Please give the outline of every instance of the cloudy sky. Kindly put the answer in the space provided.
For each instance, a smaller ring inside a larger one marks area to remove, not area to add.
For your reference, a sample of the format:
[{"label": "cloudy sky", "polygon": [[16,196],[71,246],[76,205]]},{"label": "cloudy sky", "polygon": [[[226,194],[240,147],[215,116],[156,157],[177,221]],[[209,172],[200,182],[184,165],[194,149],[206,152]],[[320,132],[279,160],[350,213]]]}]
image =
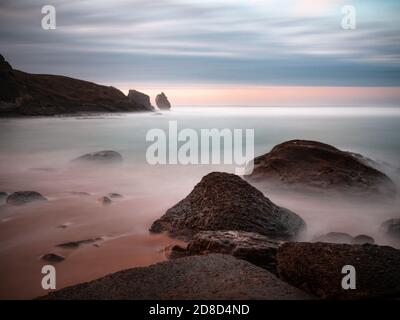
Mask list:
[{"label": "cloudy sky", "polygon": [[[250,102],[255,104],[272,103],[290,104],[298,96],[301,102],[358,103],[399,103],[400,69],[400,1],[396,0],[160,0],[43,0],[0,0],[0,51],[15,68],[34,73],[61,74],[115,86],[125,91],[132,87],[153,94],[162,89],[174,97],[177,103],[186,104]],[[42,30],[41,25],[41,7],[49,3],[56,8],[57,30]],[[356,30],[344,30],[341,26],[343,5],[353,5],[356,10]]]}]

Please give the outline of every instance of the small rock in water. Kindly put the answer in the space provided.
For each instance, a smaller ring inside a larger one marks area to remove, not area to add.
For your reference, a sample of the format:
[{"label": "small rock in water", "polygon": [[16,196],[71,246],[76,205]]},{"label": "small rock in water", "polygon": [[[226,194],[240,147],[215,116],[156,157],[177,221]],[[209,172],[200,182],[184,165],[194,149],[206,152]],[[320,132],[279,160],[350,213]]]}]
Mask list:
[{"label": "small rock in water", "polygon": [[87,244],[94,243],[98,241],[100,241],[103,239],[100,237],[96,238],[86,239],[83,240],[73,241],[62,243],[57,245],[57,247],[73,249],[73,248],[77,248],[81,245],[83,244]]},{"label": "small rock in water", "polygon": [[118,198],[122,198],[123,196],[121,194],[117,193],[108,193],[106,197],[113,199]]},{"label": "small rock in water", "polygon": [[15,192],[8,196],[6,200],[6,203],[12,205],[21,205],[36,201],[49,201],[39,193],[34,191],[18,191],[20,192]]},{"label": "small rock in water", "polygon": [[60,262],[66,259],[64,258],[66,257],[60,256],[62,255],[51,253],[49,253],[42,256],[41,259],[48,262]]},{"label": "small rock in water", "polygon": [[63,229],[67,228],[72,224],[68,222],[57,226],[57,228],[59,228]]},{"label": "small rock in water", "polygon": [[6,203],[5,202],[8,194],[5,192],[0,192],[0,204]]},{"label": "small rock in water", "polygon": [[371,237],[367,235],[359,235],[355,237],[354,236],[352,243],[355,244],[374,244],[375,242],[374,238]]},{"label": "small rock in water", "polygon": [[118,164],[122,163],[123,160],[121,154],[115,151],[109,150],[104,150],[106,151],[101,151],[97,152],[89,153],[79,157],[71,161],[72,163],[87,164]]},{"label": "small rock in water", "polygon": [[113,202],[112,201],[109,197],[103,196],[104,197],[100,197],[98,200],[101,204],[105,205],[109,205]]},{"label": "small rock in water", "polygon": [[350,235],[346,233],[336,232],[330,232],[330,233],[316,237],[313,241],[316,242],[335,243],[342,244],[351,244],[353,241],[353,237]]},{"label": "small rock in water", "polygon": [[395,218],[397,219],[390,219],[384,222],[381,226],[381,230],[387,235],[394,238],[400,239],[400,218]]},{"label": "small rock in water", "polygon": [[157,107],[162,110],[167,110],[171,109],[171,104],[168,99],[164,92],[158,94],[155,99]]}]

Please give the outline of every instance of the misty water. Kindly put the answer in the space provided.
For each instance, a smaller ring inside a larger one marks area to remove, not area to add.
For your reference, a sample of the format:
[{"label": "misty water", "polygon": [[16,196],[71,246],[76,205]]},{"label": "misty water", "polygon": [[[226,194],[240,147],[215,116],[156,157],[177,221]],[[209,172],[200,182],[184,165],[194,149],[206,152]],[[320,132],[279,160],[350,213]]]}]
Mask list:
[{"label": "misty water", "polygon": [[[146,160],[146,151],[151,143],[145,140],[149,129],[159,128],[168,132],[169,121],[177,121],[178,129],[255,129],[255,156],[266,153],[276,144],[293,139],[315,140],[330,144],[340,149],[359,153],[380,163],[387,174],[398,184],[400,163],[400,110],[395,108],[374,107],[368,108],[308,108],[182,107],[159,114],[132,114],[88,115],[48,118],[0,119],[0,191],[10,192],[28,190],[38,191],[51,201],[16,207],[0,205],[0,297],[31,298],[46,293],[40,287],[42,255],[50,252],[62,254],[67,259],[57,265],[59,287],[90,280],[115,271],[136,266],[145,266],[165,259],[163,248],[177,242],[163,235],[149,235],[149,225],[169,208],[188,194],[204,175],[212,171],[234,171],[234,167],[227,165],[149,165]],[[322,198],[298,193],[262,192],[275,203],[288,208],[300,215],[307,223],[306,241],[329,231],[346,232],[352,235],[365,234],[373,236],[378,243],[394,245],[379,232],[379,226],[385,219],[399,217],[399,200],[387,203],[350,202],[335,196]],[[83,154],[102,150],[116,150],[124,159],[122,166],[82,168],[71,167],[69,161]],[[59,243],[101,237],[101,240],[72,249],[58,248]],[[110,206],[104,206],[96,199],[111,192],[123,194],[123,199],[114,200]]]}]

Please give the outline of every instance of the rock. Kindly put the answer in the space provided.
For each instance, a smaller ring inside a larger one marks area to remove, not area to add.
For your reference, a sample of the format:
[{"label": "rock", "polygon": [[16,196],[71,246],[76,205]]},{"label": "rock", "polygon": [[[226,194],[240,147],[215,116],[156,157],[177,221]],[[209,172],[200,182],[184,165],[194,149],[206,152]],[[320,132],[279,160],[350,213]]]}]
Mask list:
[{"label": "rock", "polygon": [[326,242],[328,243],[351,244],[354,240],[352,236],[348,234],[339,232],[330,232],[330,233],[323,235],[317,237],[313,239],[313,242]]},{"label": "rock", "polygon": [[49,116],[87,112],[134,112],[153,111],[153,108],[150,109],[133,101],[122,92],[114,87],[106,86],[90,82],[58,75],[36,74],[32,74],[12,69],[9,63],[5,61],[3,56],[0,56],[0,116]]},{"label": "rock", "polygon": [[186,249],[178,245],[169,245],[163,250],[167,259],[175,259],[185,257],[189,255]]},{"label": "rock", "polygon": [[189,195],[167,211],[161,218],[152,223],[150,231],[157,233],[167,231],[171,236],[186,239],[190,238],[199,231],[224,230],[238,230],[258,233],[272,238],[283,239],[295,238],[305,227],[305,222],[296,214],[287,209],[275,205],[258,190],[236,175],[219,172],[215,172],[207,175],[197,184]]},{"label": "rock", "polygon": [[162,110],[167,110],[171,109],[171,105],[169,101],[168,100],[167,96],[162,92],[162,93],[157,95],[155,99],[157,107]]},{"label": "rock", "polygon": [[39,193],[34,191],[19,191],[13,193],[7,197],[6,202],[7,204],[14,205],[22,205],[33,202],[42,201],[46,201],[48,200]]},{"label": "rock", "polygon": [[55,263],[60,262],[66,259],[62,255],[51,253],[49,253],[42,256],[41,259],[45,261]]},{"label": "rock", "polygon": [[381,230],[387,235],[391,237],[396,238],[400,240],[400,218],[395,218],[397,219],[390,219],[384,222],[381,226]]},{"label": "rock", "polygon": [[101,197],[97,200],[103,205],[110,205],[112,202],[113,201],[109,198],[105,196]]},{"label": "rock", "polygon": [[301,140],[292,140],[275,146],[270,152],[254,159],[255,168],[249,179],[255,181],[273,183],[280,186],[297,190],[307,190],[317,192],[324,190],[337,191],[340,193],[355,196],[373,196],[394,197],[396,193],[396,187],[392,180],[385,174],[370,166],[364,161],[350,153],[339,150],[332,146],[320,142]]},{"label": "rock", "polygon": [[109,193],[107,196],[108,198],[113,199],[119,198],[123,198],[123,196],[121,194],[117,193]]},{"label": "rock", "polygon": [[97,152],[89,153],[79,157],[71,161],[72,163],[87,164],[87,163],[94,164],[118,164],[122,163],[123,159],[121,155],[118,152],[110,150],[104,150],[106,151],[101,151]]},{"label": "rock", "polygon": [[71,249],[78,248],[80,245],[85,244],[90,244],[99,241],[103,240],[102,239],[101,237],[96,237],[98,238],[83,239],[85,240],[72,241],[59,244],[56,246],[58,247]]},{"label": "rock", "polygon": [[186,250],[186,255],[202,255],[212,253],[217,253],[230,254],[237,258],[246,260],[275,274],[276,274],[276,265],[275,256],[280,242],[272,241],[268,238],[259,234],[255,233],[239,231],[204,231],[196,234],[189,243]]},{"label": "rock", "polygon": [[73,224],[69,222],[65,222],[67,223],[64,223],[60,225],[56,226],[58,227],[56,228],[65,229],[67,228],[71,225]]},{"label": "rock", "polygon": [[6,192],[0,192],[0,204],[6,203],[5,202],[8,195]]},{"label": "rock", "polygon": [[139,105],[148,110],[154,110],[154,107],[151,105],[150,98],[149,96],[141,92],[134,90],[130,89],[128,95],[128,99],[138,105]]},{"label": "rock", "polygon": [[[360,299],[382,297],[400,297],[400,251],[391,247],[371,245],[356,245],[321,243],[284,243],[278,248],[277,259],[278,271],[282,279],[295,286],[325,299]],[[344,290],[341,284],[344,276],[341,272],[345,265],[354,266],[356,271],[356,290]]]},{"label": "rock", "polygon": [[352,243],[353,244],[361,244],[359,245],[366,244],[374,244],[375,242],[374,238],[371,237],[367,235],[359,235],[355,237],[354,236]]},{"label": "rock", "polygon": [[140,300],[144,299],[159,300],[185,299],[196,300],[210,300],[221,299],[226,300],[237,299],[275,299],[279,300],[290,299],[312,299],[312,296],[283,282],[267,271],[251,264],[246,261],[237,259],[229,255],[212,254],[204,256],[194,256],[171,260],[146,267],[134,268],[114,273],[93,281],[71,286],[49,294],[41,299],[56,300],[65,300],[70,299],[74,300],[89,299],[101,300],[118,299]]}]

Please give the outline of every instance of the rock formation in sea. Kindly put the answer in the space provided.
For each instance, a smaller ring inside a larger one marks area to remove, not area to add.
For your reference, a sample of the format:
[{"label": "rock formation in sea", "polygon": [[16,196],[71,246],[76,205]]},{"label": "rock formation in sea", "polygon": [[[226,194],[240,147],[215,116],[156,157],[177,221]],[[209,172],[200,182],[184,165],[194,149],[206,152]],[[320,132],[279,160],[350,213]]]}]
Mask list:
[{"label": "rock formation in sea", "polygon": [[98,165],[120,164],[124,161],[120,153],[117,152],[112,150],[104,150],[102,151],[94,152],[86,154],[74,159],[69,163],[74,164],[100,164]]},{"label": "rock formation in sea", "polygon": [[47,199],[39,193],[34,191],[19,191],[11,194],[7,197],[6,202],[7,204],[12,205],[22,205],[27,204],[33,202],[43,201],[47,201]]},{"label": "rock formation in sea", "polygon": [[113,87],[95,84],[96,83],[71,78],[63,76],[40,74],[31,74],[13,69],[7,61],[0,54],[0,116],[39,116],[43,115],[48,116],[63,114],[69,114],[85,112],[126,112],[153,111],[153,109],[131,100],[119,90]]},{"label": "rock formation in sea", "polygon": [[330,190],[331,194],[335,191],[351,196],[394,197],[396,193],[396,187],[392,180],[385,174],[370,166],[364,161],[360,161],[360,157],[348,152],[342,151],[332,146],[322,143],[314,141],[298,140],[291,140],[275,146],[270,152],[256,158],[254,162],[255,167],[253,173],[247,178],[251,181],[271,184],[278,186],[296,190],[318,192]]},{"label": "rock formation in sea", "polygon": [[40,299],[57,300],[78,300],[82,299],[91,300],[128,299],[132,300],[149,299],[155,300],[190,299],[200,300],[207,299],[222,299],[226,300],[235,299],[275,299],[282,300],[313,299],[312,295],[306,293],[282,281],[269,272],[246,261],[235,258],[229,255],[215,254],[201,256],[192,256],[160,263],[146,267],[134,268],[114,273],[96,280],[68,287],[48,294]]},{"label": "rock formation in sea", "polygon": [[[277,250],[277,267],[281,279],[299,288],[324,299],[361,299],[381,297],[400,298],[400,251],[389,246],[336,244],[326,243],[284,243]],[[342,281],[345,274],[342,274],[342,268],[347,265],[352,265],[356,271],[356,290],[343,290]]]},{"label": "rock formation in sea", "polygon": [[152,223],[150,231],[157,233],[167,231],[171,236],[179,238],[190,238],[199,231],[232,230],[254,232],[276,239],[289,239],[296,238],[305,227],[305,222],[298,215],[287,209],[276,205],[255,188],[238,176],[221,172],[214,172],[207,175],[197,184],[189,195],[167,211],[161,218]]},{"label": "rock formation in sea", "polygon": [[165,95],[163,91],[162,93],[158,94],[155,99],[157,107],[162,110],[167,110],[171,109],[171,105],[166,95]]},{"label": "rock formation in sea", "polygon": [[395,218],[397,219],[390,219],[382,223],[381,228],[381,229],[387,236],[400,240],[400,218]]},{"label": "rock formation in sea", "polygon": [[139,105],[148,110],[155,110],[153,106],[151,104],[150,97],[147,95],[143,93],[136,90],[131,89],[130,91],[129,89],[128,96],[129,100],[133,102],[138,105]]},{"label": "rock formation in sea", "polygon": [[366,235],[358,235],[354,237],[346,233],[340,232],[331,232],[326,234],[318,236],[313,239],[313,242],[324,242],[328,243],[347,244],[374,244],[375,242],[374,238],[370,236]]}]

